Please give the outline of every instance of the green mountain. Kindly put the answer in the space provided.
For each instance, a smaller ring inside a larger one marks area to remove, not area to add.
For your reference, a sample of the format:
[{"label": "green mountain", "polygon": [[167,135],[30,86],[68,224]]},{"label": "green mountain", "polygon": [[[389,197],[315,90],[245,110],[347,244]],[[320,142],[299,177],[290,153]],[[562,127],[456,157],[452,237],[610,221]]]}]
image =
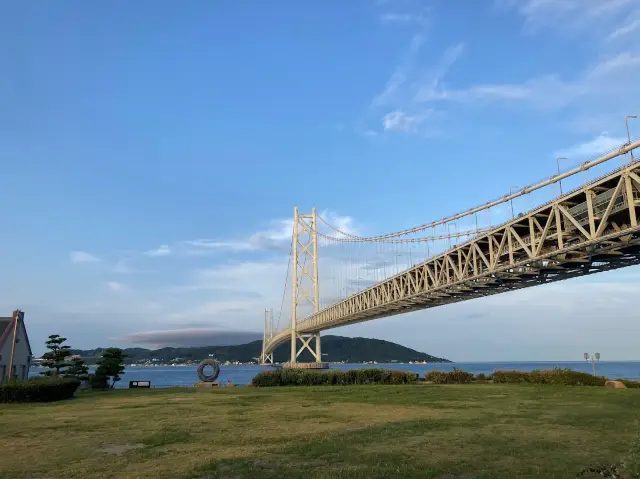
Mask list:
[{"label": "green mountain", "polygon": [[[322,337],[322,346],[323,360],[333,362],[349,362],[354,363],[370,361],[375,361],[379,363],[416,361],[437,362],[451,362],[446,359],[436,357],[384,340],[327,335]],[[168,363],[179,358],[176,362],[200,361],[213,355],[218,361],[237,361],[245,363],[254,361],[261,355],[262,341],[254,341],[243,345],[224,346],[164,348],[153,350],[141,348],[129,348],[123,350],[127,356],[127,363],[135,363],[153,360],[163,363]],[[73,350],[71,354],[77,354],[81,356],[90,364],[95,363],[96,358],[102,354],[103,348],[89,350]],[[290,343],[284,343],[277,348],[274,355],[276,362],[284,362],[290,359]],[[312,361],[310,353],[306,351],[299,356],[299,361]]]}]

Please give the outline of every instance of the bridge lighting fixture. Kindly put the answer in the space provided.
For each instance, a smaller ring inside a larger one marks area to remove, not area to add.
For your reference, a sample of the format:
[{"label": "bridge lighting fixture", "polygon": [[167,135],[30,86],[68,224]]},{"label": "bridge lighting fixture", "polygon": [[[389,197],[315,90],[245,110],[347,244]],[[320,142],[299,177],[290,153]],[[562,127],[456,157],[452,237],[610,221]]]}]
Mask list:
[{"label": "bridge lighting fixture", "polygon": [[[557,171],[558,177],[560,174],[560,160],[566,160],[569,158],[563,157],[559,157],[555,160],[557,160]],[[560,195],[564,194],[563,193],[562,186],[562,180],[559,180],[559,185]]]},{"label": "bridge lighting fixture", "polygon": [[[510,207],[512,215],[512,218],[515,218],[513,206],[513,198],[511,198],[510,201]],[[512,186],[510,189],[510,195],[512,195],[514,190],[517,190],[521,187],[517,186]]]},{"label": "bridge lighting fixture", "polygon": [[[447,224],[447,229],[449,245],[449,248],[451,248],[451,236],[450,227],[452,224],[455,228],[455,232],[457,233],[457,224],[454,222]],[[456,239],[456,243],[457,245],[457,241]]]},{"label": "bridge lighting fixture", "polygon": [[[629,126],[628,120],[631,119],[636,119],[639,117],[636,115],[625,115],[625,121],[628,139],[628,144],[631,144],[631,140]],[[634,161],[634,157],[633,150],[631,150],[630,153],[632,161]]]}]

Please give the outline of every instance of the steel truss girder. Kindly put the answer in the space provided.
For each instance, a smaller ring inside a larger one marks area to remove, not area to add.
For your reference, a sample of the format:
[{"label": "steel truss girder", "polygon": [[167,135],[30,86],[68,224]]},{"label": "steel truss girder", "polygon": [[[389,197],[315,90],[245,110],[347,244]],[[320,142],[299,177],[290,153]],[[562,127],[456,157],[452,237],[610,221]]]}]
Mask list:
[{"label": "steel truss girder", "polygon": [[[599,179],[497,227],[424,262],[353,295],[297,323],[297,333],[311,333],[344,325],[458,302],[632,265],[640,263],[640,228],[638,224],[638,212],[640,204],[640,163],[635,162],[624,168]],[[284,331],[276,336],[266,347],[270,351],[287,339],[292,332]]]}]

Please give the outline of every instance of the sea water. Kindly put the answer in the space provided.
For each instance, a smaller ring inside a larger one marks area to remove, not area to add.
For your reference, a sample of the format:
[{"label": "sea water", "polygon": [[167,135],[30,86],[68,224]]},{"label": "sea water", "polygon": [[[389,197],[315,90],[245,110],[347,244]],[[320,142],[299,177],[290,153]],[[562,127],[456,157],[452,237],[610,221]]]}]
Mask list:
[{"label": "sea water", "polygon": [[[511,370],[530,371],[543,369],[568,368],[577,371],[592,373],[592,364],[585,362],[479,362],[475,363],[439,363],[417,364],[398,363],[384,364],[330,364],[331,369],[344,370],[362,368],[384,368],[414,372],[423,376],[425,372],[432,370],[451,371],[455,367],[474,374],[484,373],[489,374],[496,370]],[[152,387],[193,386],[198,380],[196,372],[197,366],[190,366],[140,367],[128,366],[116,387],[128,387],[129,380],[151,381]],[[223,385],[228,382],[238,385],[248,385],[258,372],[274,369],[269,366],[247,365],[222,365],[217,381]],[[640,361],[630,361],[626,362],[602,362],[596,365],[596,374],[611,379],[625,379],[640,380]],[[29,376],[38,376],[43,369],[32,368]]]}]

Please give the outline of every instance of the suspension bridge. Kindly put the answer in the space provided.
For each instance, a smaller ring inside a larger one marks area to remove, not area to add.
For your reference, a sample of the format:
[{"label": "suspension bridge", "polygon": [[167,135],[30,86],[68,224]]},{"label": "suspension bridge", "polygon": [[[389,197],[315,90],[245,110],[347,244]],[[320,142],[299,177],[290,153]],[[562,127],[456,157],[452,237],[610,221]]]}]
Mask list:
[{"label": "suspension bridge", "polygon": [[[358,236],[346,225],[334,226],[314,209],[308,214],[294,210],[291,250],[281,307],[275,318],[272,310],[265,311],[265,325],[261,363],[274,363],[273,351],[282,344],[290,341],[291,355],[286,367],[326,367],[322,360],[320,332],[332,328],[487,296],[624,267],[640,263],[640,163],[633,155],[640,141],[630,141],[605,155],[530,186],[513,191],[498,199],[445,218],[401,231],[370,237]],[[562,180],[587,171],[624,154],[630,159],[625,165],[589,181],[566,193],[562,193]],[[513,199],[529,198],[558,184],[560,194],[532,209],[516,214],[513,208]],[[298,360],[304,350],[311,354],[313,362],[304,364]],[[504,220],[506,206],[510,207],[509,219]],[[458,229],[465,222],[468,227]]]}]

